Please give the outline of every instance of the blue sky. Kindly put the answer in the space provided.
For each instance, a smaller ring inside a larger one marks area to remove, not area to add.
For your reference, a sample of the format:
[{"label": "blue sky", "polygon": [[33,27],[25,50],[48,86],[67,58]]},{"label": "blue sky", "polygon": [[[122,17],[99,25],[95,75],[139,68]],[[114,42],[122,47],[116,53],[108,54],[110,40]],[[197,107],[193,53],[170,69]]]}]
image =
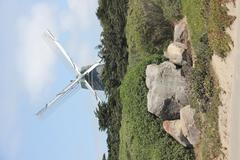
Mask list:
[{"label": "blue sky", "polygon": [[100,43],[100,38],[101,28],[95,14],[97,6],[97,0],[54,0],[50,1],[22,0],[9,0],[7,1],[0,1],[0,16],[1,20],[0,31],[0,71],[1,75],[0,86],[1,91],[0,112],[0,160],[92,160],[101,159],[103,153],[107,152],[106,143],[106,134],[98,131],[97,119],[95,118],[94,111],[97,105],[95,100],[89,91],[80,89],[76,93],[69,97],[40,119],[34,115],[41,107],[74,78],[74,73],[58,52],[52,51],[42,39],[41,35],[47,28],[51,30],[61,42],[61,43],[71,56],[80,66],[93,63],[97,60],[97,50],[93,48]]}]

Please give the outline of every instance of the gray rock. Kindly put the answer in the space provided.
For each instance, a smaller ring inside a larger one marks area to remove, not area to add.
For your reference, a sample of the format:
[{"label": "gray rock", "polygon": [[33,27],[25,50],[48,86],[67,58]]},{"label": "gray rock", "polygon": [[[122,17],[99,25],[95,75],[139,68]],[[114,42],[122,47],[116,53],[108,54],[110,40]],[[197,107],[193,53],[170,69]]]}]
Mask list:
[{"label": "gray rock", "polygon": [[200,132],[197,128],[195,124],[194,116],[195,114],[195,109],[191,108],[188,104],[188,106],[184,107],[180,110],[180,119],[176,120],[166,121],[163,122],[163,126],[164,130],[174,138],[181,144],[186,147],[192,147],[196,146],[199,142],[200,138]]},{"label": "gray rock", "polygon": [[187,39],[188,35],[187,28],[187,24],[186,17],[184,18],[177,23],[174,28],[174,42],[180,42],[186,44]]},{"label": "gray rock", "polygon": [[173,121],[164,121],[163,123],[163,127],[165,131],[169,134],[176,140],[181,144],[186,147],[192,147],[192,146],[183,134],[182,131],[181,121],[179,120],[175,120]]},{"label": "gray rock", "polygon": [[155,115],[160,117],[164,120],[168,119],[176,119],[180,117],[180,108],[188,104],[188,100],[186,90],[186,82],[185,78],[181,75],[180,70],[177,70],[175,65],[170,62],[166,61],[159,65],[153,64],[147,66],[146,73],[146,84],[149,90],[147,97],[148,101],[147,103],[148,111]]},{"label": "gray rock", "polygon": [[183,54],[186,50],[187,48],[185,44],[178,42],[172,42],[174,43],[170,43],[167,49],[168,50],[164,52],[164,56],[170,60],[168,61],[170,61],[175,64],[178,65],[182,65],[183,61]]},{"label": "gray rock", "polygon": [[198,144],[200,137],[200,132],[197,128],[195,124],[194,116],[195,114],[195,109],[191,108],[190,105],[188,105],[180,110],[180,118],[181,122],[182,130],[183,135],[187,138],[190,143],[194,146],[197,144]]}]

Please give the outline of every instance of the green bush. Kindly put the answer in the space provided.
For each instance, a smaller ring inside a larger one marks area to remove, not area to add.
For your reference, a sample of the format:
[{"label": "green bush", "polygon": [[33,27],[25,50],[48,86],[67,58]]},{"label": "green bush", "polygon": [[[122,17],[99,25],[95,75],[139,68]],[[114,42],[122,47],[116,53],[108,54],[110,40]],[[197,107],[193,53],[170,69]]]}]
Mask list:
[{"label": "green bush", "polygon": [[127,41],[128,45],[129,57],[129,64],[134,64],[136,61],[140,60],[145,53],[156,53],[162,50],[162,48],[168,41],[172,39],[172,34],[173,28],[170,24],[165,18],[162,10],[159,5],[157,5],[151,1],[147,0],[129,0],[129,4],[126,28]]},{"label": "green bush", "polygon": [[[213,49],[217,54],[223,57],[226,56],[226,52],[229,48],[227,46],[229,42],[223,37],[219,33],[227,35],[224,31],[224,27],[227,26],[226,19],[226,15],[221,15],[221,12],[216,10],[220,10],[221,5],[219,5],[220,1],[216,0],[182,0],[183,14],[187,17],[188,23],[188,27],[190,31],[191,40],[192,46],[192,52],[195,58],[195,65],[192,69],[191,75],[188,79],[190,83],[190,100],[191,107],[195,108],[196,110],[195,120],[201,132],[201,139],[196,151],[198,159],[206,160],[213,159],[217,157],[221,154],[221,144],[218,127],[218,108],[220,104],[219,93],[219,86],[211,65],[211,61],[213,53]],[[222,50],[218,53],[216,49]],[[217,5],[213,5],[214,3],[218,3]],[[224,18],[221,21],[220,18]],[[213,7],[216,9],[211,9]]]},{"label": "green bush", "polygon": [[120,133],[120,144],[119,159],[122,160],[182,160],[190,160],[194,159],[194,155],[193,150],[185,148],[177,142],[164,131],[162,127],[162,120],[149,113],[147,110],[147,93],[148,91],[145,84],[145,70],[147,65],[151,63],[160,63],[164,59],[157,55],[152,55],[144,58],[140,63],[133,67],[129,69],[125,77],[120,89],[120,93],[121,101],[123,105],[121,126]]},{"label": "green bush", "polygon": [[100,104],[95,113],[98,119],[99,125],[99,129],[102,131],[106,131],[107,135],[108,155],[108,160],[118,160],[119,146],[119,134],[121,118],[121,113],[122,107],[119,96],[119,87],[127,69],[128,61],[127,43],[125,34],[125,30],[127,11],[127,6],[128,0],[99,0],[99,6],[96,13],[99,20],[102,26],[103,30],[101,34],[101,43],[98,47],[99,51],[99,56],[103,59],[105,63],[102,75],[105,91],[108,98],[106,103]]},{"label": "green bush", "polygon": [[168,20],[173,22],[182,18],[181,9],[181,0],[151,0],[155,3],[162,8],[164,15]]},{"label": "green bush", "polygon": [[218,55],[221,57],[226,57],[231,50],[231,47],[229,46],[233,45],[233,42],[229,34],[227,33],[226,32],[226,28],[230,26],[234,21],[236,17],[227,14],[228,10],[228,9],[224,1],[214,0],[209,0],[211,1],[205,0],[207,5],[206,6],[209,12],[207,17],[208,19],[208,25],[209,41],[210,47],[216,52],[214,53]]}]

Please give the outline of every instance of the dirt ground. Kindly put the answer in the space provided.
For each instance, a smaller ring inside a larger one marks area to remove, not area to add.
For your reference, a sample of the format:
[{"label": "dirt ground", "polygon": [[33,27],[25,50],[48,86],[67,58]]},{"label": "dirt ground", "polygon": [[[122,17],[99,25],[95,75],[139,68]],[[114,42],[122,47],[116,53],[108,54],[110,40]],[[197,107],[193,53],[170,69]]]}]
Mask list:
[{"label": "dirt ground", "polygon": [[[234,108],[240,108],[235,105],[234,104],[236,100],[237,93],[240,93],[240,88],[236,87],[237,75],[239,78],[240,72],[240,68],[238,68],[240,61],[240,51],[239,49],[240,45],[239,41],[240,25],[239,26],[240,16],[239,10],[240,4],[240,0],[236,0],[236,7],[231,3],[228,4],[229,14],[237,17],[234,23],[227,31],[231,36],[234,43],[232,50],[224,60],[216,55],[213,56],[212,63],[214,70],[219,81],[219,84],[222,90],[220,96],[222,104],[219,108],[219,130],[221,141],[223,146],[222,150],[225,155],[218,158],[221,160],[227,160],[231,159],[232,160],[239,159],[240,155],[236,155],[240,153],[240,146],[237,147],[233,142],[235,143],[235,139],[237,138],[237,134],[235,133],[237,129],[239,124],[235,117],[239,115],[239,113],[235,116],[233,116],[233,112]],[[237,98],[240,99],[240,96]]]}]

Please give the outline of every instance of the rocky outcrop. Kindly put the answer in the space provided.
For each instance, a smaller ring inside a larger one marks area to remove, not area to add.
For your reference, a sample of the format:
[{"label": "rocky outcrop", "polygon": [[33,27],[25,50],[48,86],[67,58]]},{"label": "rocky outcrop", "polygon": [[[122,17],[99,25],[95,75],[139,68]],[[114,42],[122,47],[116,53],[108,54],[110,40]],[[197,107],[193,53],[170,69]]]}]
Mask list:
[{"label": "rocky outcrop", "polygon": [[180,119],[182,128],[182,132],[183,134],[194,147],[197,144],[199,140],[200,132],[197,128],[195,124],[194,116],[195,114],[195,109],[191,108],[190,105],[188,105],[180,110]]},{"label": "rocky outcrop", "polygon": [[164,56],[167,58],[173,63],[177,65],[182,65],[184,61],[184,53],[186,52],[187,48],[187,43],[188,39],[187,34],[188,33],[187,31],[186,18],[184,18],[177,23],[174,28],[174,36],[173,43],[170,43],[170,44],[167,49],[164,53]]},{"label": "rocky outcrop", "polygon": [[190,147],[195,146],[198,144],[200,136],[200,132],[197,128],[194,120],[195,110],[193,109],[188,105],[180,110],[180,118],[179,120],[175,120],[169,121],[168,120],[163,122],[163,126],[164,130],[177,140],[179,143],[186,147]]},{"label": "rocky outcrop", "polygon": [[182,65],[183,61],[183,54],[186,50],[187,49],[186,45],[182,44],[184,43],[176,42],[174,42],[170,44],[167,49],[164,53],[164,56],[170,60],[168,61],[170,61],[175,64],[178,65]]},{"label": "rocky outcrop", "polygon": [[163,127],[165,131],[169,134],[176,140],[185,147],[190,147],[188,148],[192,147],[192,146],[184,135],[183,136],[182,129],[182,125],[180,120],[167,121],[167,120],[163,122]]},{"label": "rocky outcrop", "polygon": [[149,90],[147,97],[148,97],[148,111],[165,120],[166,119],[178,119],[180,116],[180,109],[184,106],[188,104],[188,100],[186,90],[186,82],[185,78],[181,75],[181,71],[176,69],[176,66],[170,62],[166,61],[159,65],[153,64],[147,66],[146,73],[146,84]]},{"label": "rocky outcrop", "polygon": [[148,101],[147,103],[148,111],[164,120],[163,127],[167,133],[168,133],[174,138],[181,144],[186,147],[192,147],[197,145],[199,141],[200,133],[195,124],[194,118],[195,110],[191,108],[188,104],[187,85],[185,77],[189,76],[190,69],[192,65],[191,47],[188,41],[187,33],[186,17],[175,25],[174,32],[174,42],[170,43],[167,49],[164,53],[164,56],[170,61],[166,61],[159,65],[153,64],[147,66],[146,73],[146,84],[149,90],[147,97]]},{"label": "rocky outcrop", "polygon": [[188,35],[187,28],[187,24],[186,17],[184,18],[177,23],[174,27],[174,42],[179,42],[185,44],[186,44]]}]

